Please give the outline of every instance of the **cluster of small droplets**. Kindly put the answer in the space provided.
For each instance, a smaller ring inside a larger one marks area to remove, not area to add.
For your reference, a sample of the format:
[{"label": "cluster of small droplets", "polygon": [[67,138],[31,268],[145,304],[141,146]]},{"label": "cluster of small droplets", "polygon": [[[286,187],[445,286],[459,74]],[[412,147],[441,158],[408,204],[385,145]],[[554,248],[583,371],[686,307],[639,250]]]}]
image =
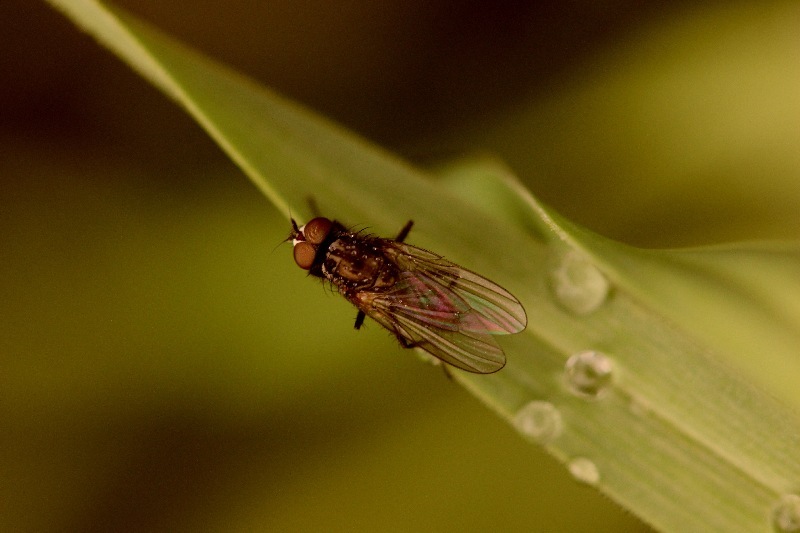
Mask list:
[{"label": "cluster of small droplets", "polygon": [[553,404],[543,401],[531,401],[518,410],[512,422],[519,432],[529,439],[538,443],[543,444],[549,443],[556,439],[561,433],[563,429],[563,424],[561,414]]},{"label": "cluster of small droplets", "polygon": [[588,399],[599,398],[612,382],[612,369],[611,359],[600,351],[588,350],[571,355],[567,361],[565,367],[565,376],[568,389],[575,395]]},{"label": "cluster of small droplets", "polygon": [[773,530],[778,533],[789,533],[800,532],[800,495],[794,494],[784,494],[772,510],[771,517]]},{"label": "cluster of small droplets", "polygon": [[588,314],[598,309],[607,298],[610,289],[608,280],[605,276],[591,261],[588,257],[575,250],[571,250],[559,258],[559,262],[550,272],[550,285],[556,299],[564,308],[573,313],[580,315]]},{"label": "cluster of small droplets", "polygon": [[[571,250],[559,258],[559,262],[550,272],[550,287],[556,299],[563,308],[577,315],[584,315],[594,312],[607,300],[610,289],[609,281],[587,256],[575,250]],[[589,399],[599,398],[611,382],[612,376],[611,359],[600,351],[584,351],[571,355],[565,366],[565,378],[568,389],[575,395]],[[600,479],[600,473],[595,463],[586,457],[576,457],[569,462],[568,467],[570,473],[577,481],[590,485],[596,485]]]}]

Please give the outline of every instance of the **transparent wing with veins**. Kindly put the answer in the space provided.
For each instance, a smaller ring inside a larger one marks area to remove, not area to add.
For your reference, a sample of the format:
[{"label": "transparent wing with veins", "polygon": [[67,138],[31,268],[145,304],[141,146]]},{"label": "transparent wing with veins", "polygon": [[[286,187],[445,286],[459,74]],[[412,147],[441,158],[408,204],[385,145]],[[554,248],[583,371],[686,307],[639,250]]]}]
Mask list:
[{"label": "transparent wing with veins", "polygon": [[395,334],[405,346],[421,348],[447,363],[470,372],[491,374],[505,366],[505,355],[493,336],[518,332],[524,329],[527,323],[525,312],[519,301],[502,287],[431,252],[395,241],[381,239],[385,248],[385,256],[401,269],[400,279],[386,292],[365,292],[352,297],[356,306]]}]

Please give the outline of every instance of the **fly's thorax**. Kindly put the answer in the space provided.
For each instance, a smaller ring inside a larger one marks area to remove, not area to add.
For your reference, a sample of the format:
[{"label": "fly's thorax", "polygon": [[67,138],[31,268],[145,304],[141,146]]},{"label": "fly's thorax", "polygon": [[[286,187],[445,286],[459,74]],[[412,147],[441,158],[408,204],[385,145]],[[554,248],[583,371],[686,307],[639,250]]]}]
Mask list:
[{"label": "fly's thorax", "polygon": [[335,285],[345,290],[361,290],[366,289],[381,290],[391,286],[398,280],[399,273],[394,265],[386,259],[380,245],[380,240],[363,238],[355,235],[346,235],[339,238],[331,243],[327,250],[322,266],[322,274]]}]

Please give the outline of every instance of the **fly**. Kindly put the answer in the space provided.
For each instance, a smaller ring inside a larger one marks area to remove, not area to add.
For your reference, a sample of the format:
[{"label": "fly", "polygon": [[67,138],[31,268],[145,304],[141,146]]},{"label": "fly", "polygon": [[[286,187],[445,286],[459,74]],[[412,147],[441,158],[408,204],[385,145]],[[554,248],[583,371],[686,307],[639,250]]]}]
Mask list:
[{"label": "fly", "polygon": [[395,239],[380,238],[350,231],[337,221],[317,216],[300,228],[293,219],[291,237],[295,263],[313,276],[327,280],[358,309],[354,328],[359,329],[368,315],[396,336],[403,347],[423,349],[445,363],[472,373],[487,374],[499,371],[505,364],[507,358],[493,336],[521,332],[527,325],[526,313],[518,300],[502,287],[429,251],[403,243],[414,222],[409,221]]}]

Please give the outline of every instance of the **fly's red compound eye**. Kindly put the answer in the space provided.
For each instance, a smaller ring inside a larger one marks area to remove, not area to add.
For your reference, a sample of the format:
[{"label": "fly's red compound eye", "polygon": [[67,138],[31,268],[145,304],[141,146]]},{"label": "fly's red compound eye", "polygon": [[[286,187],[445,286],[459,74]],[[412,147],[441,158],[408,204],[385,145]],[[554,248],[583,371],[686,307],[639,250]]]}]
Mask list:
[{"label": "fly's red compound eye", "polygon": [[[308,222],[303,229],[303,234],[305,237],[306,241],[316,246],[322,243],[328,235],[332,227],[332,221],[323,217],[317,217]],[[297,257],[296,252],[294,257]]]},{"label": "fly's red compound eye", "polygon": [[293,251],[296,264],[301,268],[308,271],[313,265],[316,253],[315,247],[307,242],[301,241],[296,244]]}]

